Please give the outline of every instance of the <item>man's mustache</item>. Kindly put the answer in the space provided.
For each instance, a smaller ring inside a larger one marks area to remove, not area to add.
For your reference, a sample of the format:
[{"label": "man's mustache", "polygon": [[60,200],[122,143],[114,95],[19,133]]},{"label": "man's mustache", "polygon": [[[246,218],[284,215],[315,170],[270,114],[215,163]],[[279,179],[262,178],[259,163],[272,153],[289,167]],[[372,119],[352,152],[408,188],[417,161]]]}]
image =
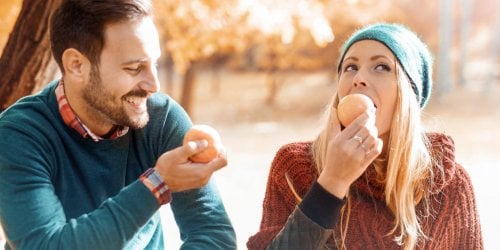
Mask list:
[{"label": "man's mustache", "polygon": [[140,89],[138,90],[133,90],[129,92],[125,95],[124,94],[124,98],[129,97],[146,97],[148,96],[148,92],[144,90]]}]

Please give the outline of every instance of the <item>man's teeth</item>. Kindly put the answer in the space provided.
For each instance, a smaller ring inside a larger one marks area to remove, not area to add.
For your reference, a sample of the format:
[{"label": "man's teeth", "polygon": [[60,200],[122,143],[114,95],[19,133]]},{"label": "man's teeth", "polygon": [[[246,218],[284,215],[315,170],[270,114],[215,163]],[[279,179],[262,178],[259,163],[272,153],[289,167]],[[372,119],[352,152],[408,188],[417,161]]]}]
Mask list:
[{"label": "man's teeth", "polygon": [[125,99],[126,101],[135,105],[141,104],[142,102],[142,98],[135,98],[129,97]]}]

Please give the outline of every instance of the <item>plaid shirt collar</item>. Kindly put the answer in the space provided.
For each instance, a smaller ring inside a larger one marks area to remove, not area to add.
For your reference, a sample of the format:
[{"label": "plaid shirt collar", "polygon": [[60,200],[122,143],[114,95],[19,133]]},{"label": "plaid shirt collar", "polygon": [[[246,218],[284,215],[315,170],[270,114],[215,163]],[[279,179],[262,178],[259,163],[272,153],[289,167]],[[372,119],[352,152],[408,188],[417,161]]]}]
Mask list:
[{"label": "plaid shirt collar", "polygon": [[74,112],[69,104],[65,95],[64,84],[62,77],[58,85],[55,90],[55,92],[58,104],[59,110],[65,124],[75,130],[84,138],[90,137],[93,141],[98,142],[105,139],[115,139],[124,135],[129,131],[129,127],[123,126],[114,126],[108,134],[102,137],[96,135],[87,127],[83,123]]}]

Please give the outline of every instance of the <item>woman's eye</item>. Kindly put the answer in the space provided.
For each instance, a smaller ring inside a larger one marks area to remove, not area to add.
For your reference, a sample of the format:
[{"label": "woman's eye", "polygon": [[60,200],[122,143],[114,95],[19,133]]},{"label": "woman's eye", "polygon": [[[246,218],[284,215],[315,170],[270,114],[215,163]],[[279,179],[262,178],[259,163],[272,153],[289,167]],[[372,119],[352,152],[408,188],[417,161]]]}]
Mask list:
[{"label": "woman's eye", "polygon": [[357,70],[357,66],[356,65],[352,65],[352,64],[350,65],[346,65],[344,69],[344,72],[347,72]]},{"label": "woman's eye", "polygon": [[389,66],[385,64],[380,64],[376,66],[375,69],[375,70],[380,71],[389,71],[391,70]]}]

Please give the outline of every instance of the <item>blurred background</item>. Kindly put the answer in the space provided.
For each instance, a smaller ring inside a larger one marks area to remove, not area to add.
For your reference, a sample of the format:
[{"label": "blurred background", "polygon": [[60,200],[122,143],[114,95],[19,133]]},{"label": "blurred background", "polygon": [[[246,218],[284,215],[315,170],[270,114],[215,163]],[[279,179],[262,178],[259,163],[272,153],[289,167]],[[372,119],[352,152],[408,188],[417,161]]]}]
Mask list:
[{"label": "blurred background", "polygon": [[[430,130],[447,133],[455,139],[457,160],[468,170],[474,185],[486,249],[500,249],[500,240],[495,235],[500,224],[499,206],[500,193],[494,182],[500,177],[500,165],[497,161],[500,154],[500,132],[496,127],[500,120],[500,77],[499,68],[500,22],[497,12],[500,8],[500,0],[336,0],[153,0],[156,22],[161,35],[162,55],[159,64],[162,91],[170,95],[186,109],[195,123],[209,124],[219,131],[228,150],[229,165],[215,174],[226,207],[236,230],[239,249],[246,249],[247,238],[258,231],[268,171],[275,153],[281,145],[291,142],[313,140],[319,130],[323,108],[335,93],[337,76],[335,70],[341,45],[354,30],[368,23],[381,22],[398,22],[410,27],[427,43],[435,58],[433,96],[424,111],[424,120]],[[33,21],[34,11],[41,9],[41,16],[46,15],[55,9],[60,0],[9,0],[0,2],[0,50],[5,47],[0,69],[12,73],[7,66],[20,63],[15,56],[7,53],[24,44],[35,41],[46,50],[32,52],[33,56],[47,53],[44,35],[38,35],[36,40],[25,34],[46,32],[46,23]],[[0,82],[0,111],[22,96],[37,91],[58,74],[56,65],[50,56],[42,56],[40,62],[26,69],[26,75],[36,75],[33,81],[16,80]],[[166,205],[163,209],[167,249],[178,249],[181,243],[170,209]],[[27,87],[26,82],[35,82]]]}]

